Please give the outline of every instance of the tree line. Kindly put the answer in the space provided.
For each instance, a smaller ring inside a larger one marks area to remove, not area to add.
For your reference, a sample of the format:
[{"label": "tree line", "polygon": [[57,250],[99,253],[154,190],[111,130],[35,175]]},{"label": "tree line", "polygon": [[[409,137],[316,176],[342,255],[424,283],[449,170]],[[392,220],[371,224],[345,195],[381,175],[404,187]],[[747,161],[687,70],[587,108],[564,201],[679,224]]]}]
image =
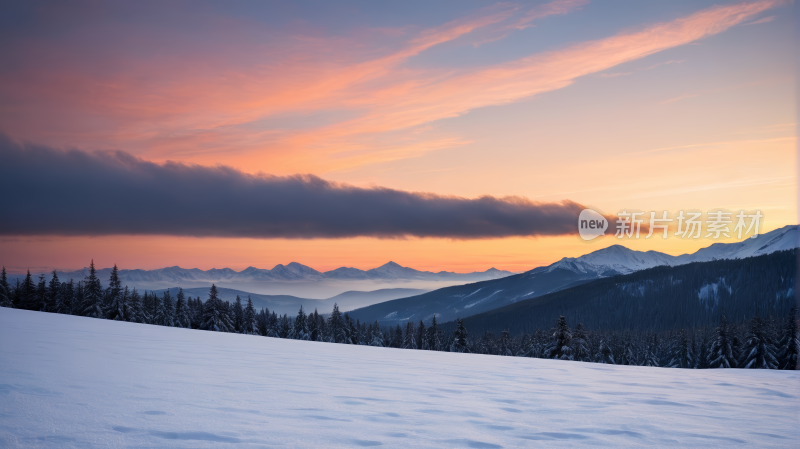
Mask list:
[{"label": "tree line", "polygon": [[423,322],[384,327],[376,321],[368,324],[351,318],[334,304],[331,314],[326,317],[317,312],[307,313],[301,305],[297,316],[279,315],[264,308],[256,312],[250,297],[244,304],[239,296],[233,303],[221,300],[214,284],[210,287],[208,299],[186,297],[181,288],[173,299],[168,289],[161,294],[122,287],[115,264],[107,288],[103,288],[92,262],[85,280],[61,282],[54,270],[49,282],[43,274],[35,283],[29,271],[23,280],[9,285],[4,267],[0,279],[0,306],[173,327],[322,342],[408,349],[540,358],[614,364],[682,368],[739,368],[796,369],[800,347],[795,306],[784,319],[754,317],[731,324],[722,312],[715,326],[666,331],[589,331],[580,323],[572,330],[562,315],[551,329],[538,329],[512,336],[505,330],[498,335],[487,330],[481,336],[470,336],[462,319],[440,326],[434,316],[429,327]]}]

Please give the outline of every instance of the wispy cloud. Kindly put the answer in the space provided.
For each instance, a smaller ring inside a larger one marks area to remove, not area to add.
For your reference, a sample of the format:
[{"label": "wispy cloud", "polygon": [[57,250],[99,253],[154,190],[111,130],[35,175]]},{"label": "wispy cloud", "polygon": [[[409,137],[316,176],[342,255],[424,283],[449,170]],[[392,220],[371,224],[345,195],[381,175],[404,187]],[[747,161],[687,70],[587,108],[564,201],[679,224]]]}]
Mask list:
[{"label": "wispy cloud", "polygon": [[[181,159],[205,163],[215,162],[224,151],[227,162],[251,171],[266,170],[276,173],[310,172],[319,173],[411,157],[469,142],[465,138],[440,132],[435,123],[482,107],[506,104],[571,85],[576,79],[725,31],[781,3],[776,0],[767,0],[712,7],[672,21],[644,26],[639,30],[529,55],[517,60],[476,68],[419,67],[406,64],[410,59],[431,48],[480,30],[520,29],[543,17],[575,11],[586,1],[554,1],[526,11],[521,19],[516,5],[500,4],[479,10],[474,14],[423,31],[404,30],[386,36],[406,38],[402,43],[376,47],[356,46],[353,40],[303,33],[271,45],[254,45],[237,24],[223,23],[223,42],[180,58],[168,53],[104,62],[115,70],[93,71],[74,50],[54,44],[30,43],[15,50],[39,55],[41,61],[57,62],[55,69],[37,66],[0,73],[0,92],[7,100],[0,107],[1,125],[23,137],[81,144],[93,148],[123,148],[156,160]],[[326,111],[326,122],[316,123],[309,119],[302,129],[256,126],[263,121],[289,114],[310,116]],[[674,102],[696,93],[665,101]]]},{"label": "wispy cloud", "polygon": [[766,23],[771,22],[776,19],[776,16],[771,16],[765,17],[752,22],[751,22],[743,24],[744,25],[754,25]]}]

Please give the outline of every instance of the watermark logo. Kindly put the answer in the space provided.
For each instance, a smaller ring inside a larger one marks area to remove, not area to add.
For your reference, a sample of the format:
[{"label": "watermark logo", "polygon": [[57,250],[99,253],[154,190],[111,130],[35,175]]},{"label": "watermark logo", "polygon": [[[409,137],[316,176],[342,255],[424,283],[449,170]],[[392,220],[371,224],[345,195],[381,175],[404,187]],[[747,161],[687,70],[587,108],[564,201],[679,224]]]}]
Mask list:
[{"label": "watermark logo", "polygon": [[612,222],[595,210],[586,208],[580,212],[578,224],[579,236],[586,242],[605,235],[608,228],[612,228],[614,237],[621,239],[639,239],[641,234],[646,240],[655,237],[668,238],[671,229],[675,238],[688,239],[697,239],[701,238],[716,239],[723,237],[741,239],[745,237],[755,238],[759,235],[761,222],[764,216],[760,210],[748,211],[740,210],[735,216],[733,211],[713,210],[704,214],[699,211],[690,211],[680,210],[675,216],[667,211],[650,211],[649,215],[642,211],[621,210],[615,217],[611,216]]},{"label": "watermark logo", "polygon": [[600,236],[605,235],[605,232],[608,228],[609,224],[606,218],[596,211],[591,209],[583,209],[579,216],[579,234],[582,239],[587,241],[592,240]]}]

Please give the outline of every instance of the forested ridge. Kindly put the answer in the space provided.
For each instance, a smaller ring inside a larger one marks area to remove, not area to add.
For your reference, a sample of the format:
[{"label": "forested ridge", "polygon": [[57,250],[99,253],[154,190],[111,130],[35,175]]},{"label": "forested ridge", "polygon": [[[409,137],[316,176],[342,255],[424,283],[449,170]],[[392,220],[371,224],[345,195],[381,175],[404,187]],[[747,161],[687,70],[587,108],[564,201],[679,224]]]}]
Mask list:
[{"label": "forested ridge", "polygon": [[62,282],[54,271],[49,281],[43,274],[35,281],[31,274],[9,286],[4,267],[0,279],[0,306],[165,326],[344,344],[558,359],[600,363],[687,368],[749,368],[796,369],[799,347],[794,290],[797,265],[797,249],[741,260],[722,260],[671,267],[659,267],[626,275],[606,278],[439,326],[434,317],[429,327],[422,322],[388,327],[354,320],[335,305],[329,316],[306,312],[301,306],[296,317],[255,309],[250,298],[229,303],[220,299],[215,285],[210,288],[208,298],[185,296],[181,289],[174,297],[167,291],[160,295],[122,287],[116,266],[112,269],[107,289],[102,287],[92,261],[87,278]]}]

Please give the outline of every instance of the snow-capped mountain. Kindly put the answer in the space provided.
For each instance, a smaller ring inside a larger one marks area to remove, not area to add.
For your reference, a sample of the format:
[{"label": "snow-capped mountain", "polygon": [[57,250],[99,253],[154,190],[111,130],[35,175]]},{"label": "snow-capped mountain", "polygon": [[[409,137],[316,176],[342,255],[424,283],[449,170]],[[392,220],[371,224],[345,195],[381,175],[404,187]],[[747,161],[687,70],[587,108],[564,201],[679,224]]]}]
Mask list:
[{"label": "snow-capped mountain", "polygon": [[674,266],[697,262],[704,262],[720,259],[740,259],[799,247],[798,225],[790,225],[742,242],[726,244],[716,243],[691,254],[674,256],[654,251],[640,252],[616,244],[576,258],[566,257],[548,266],[536,268],[527,272],[499,279],[442,288],[421,295],[389,301],[353,311],[350,316],[369,322],[378,320],[386,324],[393,324],[409,321],[429,320],[435,315],[442,322],[473,315],[520,301],[540,296],[603,277],[624,274],[658,266]]},{"label": "snow-capped mountain", "polygon": [[627,274],[632,272],[657,266],[673,266],[695,262],[703,262],[721,259],[737,259],[768,254],[777,251],[795,248],[799,247],[800,235],[797,225],[789,225],[761,235],[755,238],[749,238],[741,242],[733,243],[715,243],[694,253],[674,256],[655,251],[644,252],[632,250],[620,245],[613,245],[576,258],[564,258],[553,264],[542,268],[549,272],[559,269],[563,269],[583,274],[593,274],[599,276],[605,276],[617,274]]}]

